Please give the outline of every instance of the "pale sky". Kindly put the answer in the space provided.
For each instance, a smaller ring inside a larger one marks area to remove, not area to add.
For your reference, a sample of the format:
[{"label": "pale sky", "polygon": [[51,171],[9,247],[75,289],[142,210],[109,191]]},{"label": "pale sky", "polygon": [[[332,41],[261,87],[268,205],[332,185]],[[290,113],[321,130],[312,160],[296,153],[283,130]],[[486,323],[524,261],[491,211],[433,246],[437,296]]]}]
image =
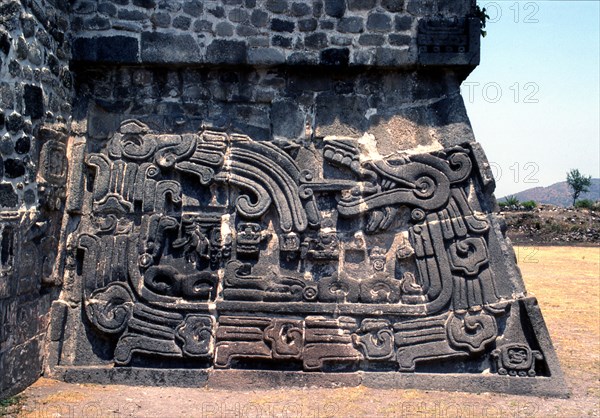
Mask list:
[{"label": "pale sky", "polygon": [[599,123],[600,105],[599,78],[600,1],[497,1],[477,0],[481,7],[486,7],[490,20],[487,27],[487,36],[482,39],[481,64],[463,84],[462,91],[476,138],[483,146],[497,178],[496,196],[500,197],[536,186],[545,186],[565,180],[568,169],[577,168],[584,174],[600,178],[600,128]]}]

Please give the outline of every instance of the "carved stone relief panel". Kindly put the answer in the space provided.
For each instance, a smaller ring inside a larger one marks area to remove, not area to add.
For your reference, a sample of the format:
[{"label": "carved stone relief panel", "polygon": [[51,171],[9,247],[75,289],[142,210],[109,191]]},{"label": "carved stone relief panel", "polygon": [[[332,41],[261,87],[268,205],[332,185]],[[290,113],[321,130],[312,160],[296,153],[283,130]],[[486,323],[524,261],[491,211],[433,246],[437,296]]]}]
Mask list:
[{"label": "carved stone relief panel", "polygon": [[[359,140],[327,138],[306,145],[289,141],[260,142],[246,136],[206,130],[178,135],[157,133],[138,120],[128,120],[101,146],[88,147],[81,157],[83,162],[68,207],[72,221],[67,242],[66,298],[81,306],[81,331],[70,339],[96,347],[94,355],[59,355],[58,365],[99,364],[140,367],[158,363],[174,368],[302,370],[306,372],[359,371],[419,372],[423,371],[482,372],[486,371],[522,378],[549,374],[537,341],[514,332],[526,318],[513,295],[516,290],[499,244],[503,238],[494,216],[481,210],[478,194],[482,182],[473,143],[424,154],[371,157]],[[99,344],[106,349],[98,356]]]}]

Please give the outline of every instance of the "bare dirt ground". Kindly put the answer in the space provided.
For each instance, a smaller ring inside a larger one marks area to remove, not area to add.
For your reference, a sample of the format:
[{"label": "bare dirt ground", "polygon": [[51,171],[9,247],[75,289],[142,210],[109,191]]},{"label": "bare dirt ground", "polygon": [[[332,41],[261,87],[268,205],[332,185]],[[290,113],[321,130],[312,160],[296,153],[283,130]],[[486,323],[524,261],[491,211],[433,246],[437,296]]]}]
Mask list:
[{"label": "bare dirt ground", "polygon": [[380,390],[361,387],[356,388],[236,391],[197,389],[135,387],[67,384],[43,378],[23,393],[17,404],[3,410],[10,416],[35,417],[284,417],[527,417],[579,417],[600,416],[600,247],[547,247],[516,247],[517,255],[529,292],[538,297],[572,395],[570,399],[553,399],[485,393],[477,394],[409,390]]}]

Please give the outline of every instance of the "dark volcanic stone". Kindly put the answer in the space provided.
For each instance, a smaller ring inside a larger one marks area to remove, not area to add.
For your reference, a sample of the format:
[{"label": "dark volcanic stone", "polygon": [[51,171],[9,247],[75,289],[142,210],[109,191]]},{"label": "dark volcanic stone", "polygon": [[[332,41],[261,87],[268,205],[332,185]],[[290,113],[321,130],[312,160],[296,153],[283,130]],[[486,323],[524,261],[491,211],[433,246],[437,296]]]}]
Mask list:
[{"label": "dark volcanic stone", "polygon": [[169,13],[163,12],[157,12],[159,13],[154,13],[151,17],[151,21],[155,26],[164,28],[168,28],[171,22],[171,17]]},{"label": "dark volcanic stone", "polygon": [[294,30],[294,22],[275,18],[271,20],[271,28],[273,31],[282,32],[293,32]]},{"label": "dark volcanic stone", "polygon": [[268,13],[261,10],[254,10],[251,15],[250,20],[253,25],[257,27],[264,27],[267,25],[269,16]]},{"label": "dark volcanic stone", "polygon": [[251,48],[248,52],[247,61],[249,64],[266,65],[274,65],[281,64],[285,62],[285,56],[280,50],[273,48]]},{"label": "dark volcanic stone", "polygon": [[347,66],[349,62],[349,48],[331,48],[322,51],[320,56],[320,60],[321,64],[331,66]]},{"label": "dark volcanic stone", "polygon": [[4,161],[4,174],[6,178],[14,179],[23,176],[26,172],[24,163],[20,160],[14,159],[8,159]]},{"label": "dark volcanic stone", "polygon": [[26,59],[28,52],[28,47],[27,43],[23,37],[19,37],[17,40],[16,47],[16,56],[19,60],[23,60]]},{"label": "dark volcanic stone", "polygon": [[255,27],[245,24],[241,24],[243,25],[238,25],[236,28],[236,33],[240,36],[244,37],[253,36],[257,35],[259,33],[257,29]]},{"label": "dark volcanic stone", "polygon": [[31,85],[24,85],[24,93],[23,97],[25,105],[25,109],[24,114],[30,116],[34,119],[41,118],[44,114],[44,97],[42,89],[40,87]]},{"label": "dark volcanic stone", "polygon": [[359,43],[360,45],[369,46],[380,46],[384,43],[385,39],[383,35],[377,34],[362,34],[359,39]]},{"label": "dark volcanic stone", "polygon": [[364,19],[361,17],[352,16],[354,17],[347,17],[340,19],[339,24],[338,22],[337,28],[339,32],[348,33],[361,33],[364,29]]},{"label": "dark volcanic stone", "polygon": [[9,35],[8,32],[4,31],[5,30],[0,29],[0,51],[2,51],[6,56],[9,53],[11,45],[11,40]]},{"label": "dark volcanic stone", "polygon": [[303,32],[314,31],[317,27],[318,23],[317,19],[311,18],[309,19],[305,19],[301,20],[298,22],[298,26],[299,30]]},{"label": "dark volcanic stone", "polygon": [[410,16],[396,16],[395,19],[395,30],[398,31],[405,31],[410,30],[412,26],[413,20]]},{"label": "dark volcanic stone", "polygon": [[[15,208],[18,204],[18,197],[14,190],[12,184],[0,184],[0,206],[7,208]],[[1,164],[1,159],[0,162]]]},{"label": "dark volcanic stone", "polygon": [[27,38],[32,37],[35,33],[35,28],[36,24],[34,18],[30,15],[26,15],[21,17],[20,22],[21,20],[21,26],[23,31],[23,35]]},{"label": "dark volcanic stone", "polygon": [[376,0],[348,0],[348,8],[351,10],[369,10],[376,6]]},{"label": "dark volcanic stone", "polygon": [[233,10],[229,13],[228,17],[231,22],[240,23],[244,23],[248,21],[249,19],[249,14],[246,10],[238,8]]},{"label": "dark volcanic stone", "polygon": [[374,13],[370,14],[367,20],[367,29],[369,30],[382,32],[391,31],[391,19],[388,15],[381,13]]},{"label": "dark volcanic stone", "polygon": [[8,67],[10,75],[14,77],[20,77],[22,76],[21,65],[18,60],[11,60]]},{"label": "dark volcanic stone", "polygon": [[389,34],[388,38],[390,45],[397,46],[403,46],[410,45],[412,38],[410,35],[398,34]]},{"label": "dark volcanic stone", "polygon": [[30,151],[31,147],[31,141],[29,137],[28,136],[24,136],[20,138],[15,142],[14,150],[19,154],[26,154]]},{"label": "dark volcanic stone", "polygon": [[215,30],[217,36],[220,37],[230,37],[232,36],[234,31],[234,27],[231,23],[224,21],[225,22],[221,22],[217,23]]},{"label": "dark volcanic stone", "polygon": [[286,12],[288,8],[288,2],[285,0],[267,0],[266,4],[265,5],[266,9],[274,13],[278,13],[278,14]]},{"label": "dark volcanic stone", "polygon": [[47,59],[47,64],[52,74],[58,76],[60,72],[60,62],[57,57],[53,54],[48,54]]},{"label": "dark volcanic stone", "polygon": [[[12,138],[7,133],[0,138],[0,153],[4,155],[8,155],[12,154],[15,150],[15,149]],[[1,170],[3,173],[3,162],[2,165],[2,170]]]},{"label": "dark volcanic stone", "polygon": [[21,10],[21,6],[18,1],[12,0],[14,1],[3,1],[3,4],[0,5],[0,16],[7,21],[18,15]]},{"label": "dark volcanic stone", "polygon": [[327,46],[328,42],[327,41],[327,35],[324,33],[313,33],[305,37],[305,47],[311,49],[321,49]]},{"label": "dark volcanic stone", "polygon": [[213,64],[242,64],[246,62],[247,56],[247,51],[245,42],[229,40],[220,40],[215,40],[208,46],[207,51],[206,60]]},{"label": "dark volcanic stone", "polygon": [[137,39],[132,37],[119,35],[117,36],[110,36],[95,38],[78,38],[74,40],[72,53],[74,61],[102,61],[116,63],[134,63],[139,61],[139,47]]},{"label": "dark volcanic stone", "polygon": [[105,14],[105,15],[113,17],[117,15],[117,8],[114,4],[109,2],[104,2],[106,3],[100,3],[97,8],[99,13]]},{"label": "dark volcanic stone", "polygon": [[331,19],[327,20],[321,20],[320,23],[320,28],[324,30],[333,30],[335,27],[335,21]]},{"label": "dark volcanic stone", "polygon": [[192,0],[184,2],[183,7],[183,11],[187,14],[194,17],[198,17],[202,14],[203,10],[203,5],[202,1],[198,0]]},{"label": "dark volcanic stone", "polygon": [[391,12],[400,12],[403,10],[404,6],[404,0],[382,0],[381,5],[387,10]]},{"label": "dark volcanic stone", "polygon": [[271,121],[273,128],[273,135],[291,138],[299,137],[303,133],[304,125],[304,116],[297,103],[291,100],[286,100],[282,101],[273,102],[271,114]]},{"label": "dark volcanic stone", "polygon": [[225,11],[223,7],[217,6],[219,7],[216,7],[209,9],[208,10],[209,13],[218,18],[223,18],[225,15]]},{"label": "dark volcanic stone", "polygon": [[177,16],[174,20],[173,18],[172,26],[177,29],[183,30],[187,30],[190,26],[191,22],[191,18],[190,18],[186,16]]},{"label": "dark volcanic stone", "polygon": [[287,37],[279,35],[276,35],[272,37],[272,45],[275,46],[285,48],[290,48],[292,45],[292,39],[289,37]]},{"label": "dark volcanic stone", "polygon": [[31,205],[33,205],[36,201],[36,195],[34,191],[30,189],[27,189],[23,194],[23,200],[26,204]]},{"label": "dark volcanic stone", "polygon": [[85,20],[84,23],[84,28],[88,30],[108,30],[111,26],[109,18],[98,16],[93,17]]},{"label": "dark volcanic stone", "polygon": [[139,10],[134,10],[123,9],[119,10],[118,15],[119,19],[121,19],[131,21],[142,21],[146,19],[147,18],[147,14]]},{"label": "dark volcanic stone", "polygon": [[330,16],[339,18],[343,16],[345,12],[346,6],[344,0],[325,0],[324,4],[325,6],[325,13]]},{"label": "dark volcanic stone", "polygon": [[16,133],[22,129],[23,129],[24,125],[23,117],[18,113],[16,112],[12,112],[6,119],[5,125],[7,130],[12,133]]},{"label": "dark volcanic stone", "polygon": [[310,5],[305,3],[296,2],[292,4],[291,13],[294,16],[305,16],[310,14],[311,13],[311,9]]},{"label": "dark volcanic stone", "polygon": [[141,58],[142,62],[151,63],[175,63],[198,62],[200,57],[199,48],[194,38],[188,34],[178,34],[151,32],[143,32],[141,40]]},{"label": "dark volcanic stone", "polygon": [[140,7],[147,8],[152,8],[156,7],[156,1],[154,0],[133,0],[133,5]]}]

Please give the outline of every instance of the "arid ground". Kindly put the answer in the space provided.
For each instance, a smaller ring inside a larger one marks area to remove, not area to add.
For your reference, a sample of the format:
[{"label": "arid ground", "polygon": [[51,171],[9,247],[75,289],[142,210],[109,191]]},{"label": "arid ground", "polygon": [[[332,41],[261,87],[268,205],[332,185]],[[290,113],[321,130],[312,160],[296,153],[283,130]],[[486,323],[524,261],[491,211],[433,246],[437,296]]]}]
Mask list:
[{"label": "arid ground", "polygon": [[541,247],[516,247],[517,256],[529,292],[537,295],[572,395],[570,399],[553,399],[485,393],[476,394],[407,390],[379,390],[361,387],[357,388],[249,391],[85,385],[67,384],[43,378],[13,401],[13,406],[0,406],[0,414],[29,417],[114,417],[123,416],[146,417],[280,417],[446,417],[577,417],[600,416],[600,247],[570,247],[545,246]]}]

